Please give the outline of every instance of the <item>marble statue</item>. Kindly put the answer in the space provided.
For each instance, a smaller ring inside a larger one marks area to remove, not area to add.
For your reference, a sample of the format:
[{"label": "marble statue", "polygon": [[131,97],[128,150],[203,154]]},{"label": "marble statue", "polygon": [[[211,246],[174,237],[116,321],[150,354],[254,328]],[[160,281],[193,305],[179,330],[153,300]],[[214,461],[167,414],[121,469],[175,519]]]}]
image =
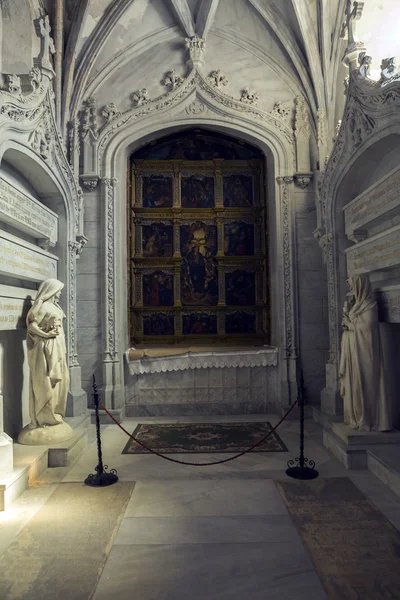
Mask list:
[{"label": "marble statue", "polygon": [[396,61],[395,57],[390,57],[382,59],[381,66],[380,65],[381,71],[380,83],[382,84],[398,78],[400,77],[400,73],[397,72],[395,61]]},{"label": "marble statue", "polygon": [[59,442],[70,438],[73,434],[71,427],[64,421],[69,383],[69,373],[66,360],[66,347],[62,321],[65,315],[59,304],[59,300],[64,284],[56,279],[47,279],[40,286],[32,306],[27,315],[27,339],[28,361],[30,373],[30,389],[29,410],[31,423],[23,429],[18,438],[18,442],[22,444],[49,444]]},{"label": "marble statue", "polygon": [[388,400],[385,388],[384,372],[378,319],[377,304],[373,299],[371,286],[368,276],[362,275],[347,279],[350,290],[348,294],[349,300],[344,303],[342,325],[343,329],[339,374],[340,380],[340,392],[344,402],[344,423],[351,428],[366,431],[387,431],[392,429],[390,420]]}]

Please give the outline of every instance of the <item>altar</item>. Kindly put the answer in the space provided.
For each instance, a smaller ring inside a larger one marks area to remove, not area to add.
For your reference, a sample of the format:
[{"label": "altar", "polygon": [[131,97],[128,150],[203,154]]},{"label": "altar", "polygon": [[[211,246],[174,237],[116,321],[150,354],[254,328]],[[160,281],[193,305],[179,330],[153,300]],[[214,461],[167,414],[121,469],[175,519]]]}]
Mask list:
[{"label": "altar", "polygon": [[179,416],[231,414],[264,414],[268,412],[277,412],[277,379],[278,349],[271,346],[239,346],[231,347],[215,345],[209,348],[188,345],[176,347],[129,348],[125,354],[128,370],[126,377],[126,416]]}]

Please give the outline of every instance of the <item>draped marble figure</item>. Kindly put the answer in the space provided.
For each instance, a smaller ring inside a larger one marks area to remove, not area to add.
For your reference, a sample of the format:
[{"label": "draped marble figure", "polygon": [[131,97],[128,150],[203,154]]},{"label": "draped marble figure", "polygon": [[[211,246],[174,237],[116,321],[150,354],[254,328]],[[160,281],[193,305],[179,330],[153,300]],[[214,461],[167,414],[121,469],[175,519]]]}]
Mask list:
[{"label": "draped marble figure", "polygon": [[346,280],[350,289],[348,295],[350,300],[345,302],[342,321],[343,331],[339,372],[340,380],[340,392],[344,401],[344,423],[354,429],[365,431],[387,431],[391,429],[388,400],[385,387],[384,370],[378,319],[377,304],[373,299],[371,286],[367,275],[361,275]]},{"label": "draped marble figure", "polygon": [[66,317],[59,304],[59,300],[64,284],[56,279],[47,279],[40,286],[32,306],[27,315],[27,346],[30,377],[29,411],[31,422],[20,434],[18,442],[28,444],[49,443],[66,439],[72,435],[72,430],[68,424],[64,422],[69,384],[69,373],[66,360],[66,347],[62,321]]}]

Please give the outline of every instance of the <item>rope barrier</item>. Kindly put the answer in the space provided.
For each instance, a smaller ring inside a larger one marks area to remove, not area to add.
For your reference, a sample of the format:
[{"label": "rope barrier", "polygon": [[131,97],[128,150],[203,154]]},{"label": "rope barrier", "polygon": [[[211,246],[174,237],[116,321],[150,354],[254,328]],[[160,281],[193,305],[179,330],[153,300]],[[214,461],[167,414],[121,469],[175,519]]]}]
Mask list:
[{"label": "rope barrier", "polygon": [[269,432],[260,440],[249,448],[229,458],[217,461],[205,463],[197,463],[187,462],[165,456],[150,448],[136,438],[131,434],[119,423],[116,420],[102,403],[101,406],[107,414],[121,430],[142,447],[151,453],[171,462],[184,465],[193,466],[210,466],[225,463],[231,461],[244,455],[252,450],[266,440],[271,435],[275,432],[278,427],[282,423],[297,404],[297,399],[274,428]]}]

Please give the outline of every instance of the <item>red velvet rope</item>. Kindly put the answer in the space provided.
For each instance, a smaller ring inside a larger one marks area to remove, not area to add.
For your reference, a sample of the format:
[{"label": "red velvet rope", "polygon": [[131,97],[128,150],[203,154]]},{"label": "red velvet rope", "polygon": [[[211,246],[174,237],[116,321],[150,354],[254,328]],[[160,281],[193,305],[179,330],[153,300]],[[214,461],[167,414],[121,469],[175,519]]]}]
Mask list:
[{"label": "red velvet rope", "polygon": [[140,441],[131,434],[119,423],[116,420],[103,404],[100,405],[106,413],[122,431],[142,447],[148,451],[168,461],[184,465],[193,466],[210,466],[228,462],[240,457],[249,452],[266,440],[272,433],[274,433],[279,426],[287,417],[297,403],[297,399],[274,428],[269,432],[260,440],[249,448],[229,458],[217,461],[205,463],[198,463],[186,462],[168,457],[153,450]]}]

